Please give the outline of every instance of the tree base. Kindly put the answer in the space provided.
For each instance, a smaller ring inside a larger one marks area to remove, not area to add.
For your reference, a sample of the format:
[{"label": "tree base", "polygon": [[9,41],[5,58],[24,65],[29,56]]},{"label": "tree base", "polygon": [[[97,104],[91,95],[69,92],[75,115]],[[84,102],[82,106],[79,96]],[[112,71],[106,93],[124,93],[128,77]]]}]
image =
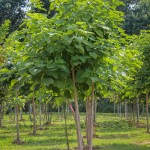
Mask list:
[{"label": "tree base", "polygon": [[21,145],[25,144],[25,142],[20,140],[16,140],[12,142],[12,144],[16,144]]}]

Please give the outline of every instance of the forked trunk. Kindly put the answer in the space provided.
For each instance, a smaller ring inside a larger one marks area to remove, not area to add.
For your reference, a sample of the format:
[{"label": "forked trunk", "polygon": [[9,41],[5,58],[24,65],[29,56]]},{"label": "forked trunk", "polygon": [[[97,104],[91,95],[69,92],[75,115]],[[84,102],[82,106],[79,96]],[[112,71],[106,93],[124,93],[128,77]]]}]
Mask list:
[{"label": "forked trunk", "polygon": [[73,91],[74,95],[75,111],[75,121],[77,133],[78,148],[78,150],[83,150],[83,141],[81,133],[80,119],[79,112],[78,99],[76,85],[74,69],[73,67],[72,72],[72,73],[73,89],[74,87]]},{"label": "forked trunk", "polygon": [[33,134],[36,134],[36,111],[35,108],[36,110],[35,105],[35,101],[33,96],[32,100],[33,114]]},{"label": "forked trunk", "polygon": [[149,109],[148,111],[149,107],[149,93],[147,91],[146,96],[146,113],[147,127],[147,132],[148,134],[150,129],[149,124]]}]

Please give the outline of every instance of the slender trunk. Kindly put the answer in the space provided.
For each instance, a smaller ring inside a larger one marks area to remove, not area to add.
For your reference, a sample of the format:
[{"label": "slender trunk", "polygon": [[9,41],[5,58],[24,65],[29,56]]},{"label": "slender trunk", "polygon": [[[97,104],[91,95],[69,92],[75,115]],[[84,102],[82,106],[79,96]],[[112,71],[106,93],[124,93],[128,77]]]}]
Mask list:
[{"label": "slender trunk", "polygon": [[2,127],[2,103],[0,106],[0,127]]},{"label": "slender trunk", "polygon": [[122,118],[122,104],[121,101],[119,105],[120,105],[119,109],[120,108],[119,110],[120,114],[120,118]]},{"label": "slender trunk", "polygon": [[17,103],[16,108],[16,125],[17,137],[17,141],[20,141],[19,126],[19,107]]},{"label": "slender trunk", "polygon": [[128,106],[126,100],[124,103],[125,108],[124,106],[125,110],[124,113],[125,111],[124,116],[127,120],[128,118]]},{"label": "slender trunk", "polygon": [[[90,98],[91,97],[87,96],[86,101],[86,132],[87,144],[90,144],[89,143],[89,120],[90,116],[89,118],[90,114]],[[88,146],[89,146],[90,145],[88,145]]]},{"label": "slender trunk", "polygon": [[137,120],[136,121],[138,127],[139,125],[139,97],[137,97],[136,100],[136,116]]},{"label": "slender trunk", "polygon": [[120,115],[119,110],[120,110],[119,106],[120,106],[118,102],[117,107],[117,112],[119,117]]},{"label": "slender trunk", "polygon": [[80,119],[79,112],[78,99],[76,85],[75,77],[74,68],[72,68],[72,76],[73,86],[74,90],[73,88],[74,96],[75,110],[75,120],[77,132],[77,136],[78,146],[78,150],[83,150],[83,141],[81,133]]},{"label": "slender trunk", "polygon": [[14,122],[16,122],[16,110],[15,109],[17,108],[14,108]]},{"label": "slender trunk", "polygon": [[149,124],[149,109],[148,111],[149,107],[149,93],[147,91],[146,96],[146,113],[147,127],[147,132],[148,134],[150,129]]},{"label": "slender trunk", "polygon": [[20,110],[20,120],[22,120],[23,119],[22,114],[22,107]]},{"label": "slender trunk", "polygon": [[97,99],[95,99],[94,102],[94,110],[93,119],[95,125],[96,123],[96,118],[97,106]]},{"label": "slender trunk", "polygon": [[145,111],[145,106],[143,101],[143,109],[142,107],[143,111],[142,109],[142,114],[144,117]]},{"label": "slender trunk", "polygon": [[136,121],[135,116],[135,107],[133,102],[132,106],[133,112],[132,110],[133,114],[133,123],[135,123],[135,119]]},{"label": "slender trunk", "polygon": [[46,117],[46,122],[48,122],[48,106],[46,102],[45,105],[45,117],[46,115],[45,119]]},{"label": "slender trunk", "polygon": [[42,130],[42,106],[40,101],[40,127]]},{"label": "slender trunk", "polygon": [[114,101],[114,115],[116,112],[116,103]]},{"label": "slender trunk", "polygon": [[33,134],[36,134],[36,111],[35,108],[36,110],[35,105],[35,101],[33,96],[32,100],[33,114]]},{"label": "slender trunk", "polygon": [[91,100],[88,100],[89,105],[88,103],[88,110],[89,108],[88,113],[88,120],[87,118],[88,123],[87,121],[88,126],[86,127],[88,127],[87,130],[88,133],[87,140],[88,149],[91,150],[92,150],[93,146],[92,144],[93,140],[93,122],[94,124],[93,119],[94,105],[94,84],[92,84],[92,93]]},{"label": "slender trunk", "polygon": [[32,107],[30,103],[29,105],[29,120],[32,121],[32,115],[31,117],[32,111]]},{"label": "slender trunk", "polygon": [[[67,109],[66,109],[66,111],[65,111],[65,108],[63,107],[63,112],[64,112],[64,121],[65,121],[65,136],[66,136],[66,145],[67,145],[67,150],[70,150],[70,147],[69,148],[68,129],[67,129],[67,114],[66,114]],[[67,108],[67,107],[66,107]]]}]

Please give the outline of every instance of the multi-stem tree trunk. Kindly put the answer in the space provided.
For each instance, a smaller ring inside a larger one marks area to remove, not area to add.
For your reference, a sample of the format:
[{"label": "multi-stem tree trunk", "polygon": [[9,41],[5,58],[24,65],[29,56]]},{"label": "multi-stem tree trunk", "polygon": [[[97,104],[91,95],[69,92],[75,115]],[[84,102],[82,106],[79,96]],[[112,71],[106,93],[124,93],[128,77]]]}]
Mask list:
[{"label": "multi-stem tree trunk", "polygon": [[2,104],[0,104],[0,127],[2,127],[2,114],[3,116],[2,108]]},{"label": "multi-stem tree trunk", "polygon": [[87,140],[88,150],[92,150],[93,145],[92,147],[93,135],[93,131],[94,117],[94,84],[92,84],[92,91],[91,100],[90,97],[87,97],[86,110],[86,114],[87,112],[86,117],[86,121],[87,125],[86,128]]},{"label": "multi-stem tree trunk", "polygon": [[146,113],[147,127],[147,133],[149,133],[150,132],[149,121],[149,109],[148,111],[149,107],[149,93],[147,91],[146,96]]},{"label": "multi-stem tree trunk", "polygon": [[75,77],[74,68],[72,68],[72,74],[73,88],[74,101],[75,105],[75,121],[77,132],[77,136],[78,146],[78,150],[83,150],[83,141],[81,133],[80,119],[79,112],[78,99],[76,86],[76,82]]},{"label": "multi-stem tree trunk", "polygon": [[35,136],[36,132],[36,110],[34,97],[33,96],[32,100],[33,114],[33,133]]},{"label": "multi-stem tree trunk", "polygon": [[136,100],[136,121],[138,127],[139,125],[139,97],[137,97]]},{"label": "multi-stem tree trunk", "polygon": [[19,108],[18,103],[15,108],[16,110],[16,127],[17,137],[16,141],[20,141],[19,127]]}]

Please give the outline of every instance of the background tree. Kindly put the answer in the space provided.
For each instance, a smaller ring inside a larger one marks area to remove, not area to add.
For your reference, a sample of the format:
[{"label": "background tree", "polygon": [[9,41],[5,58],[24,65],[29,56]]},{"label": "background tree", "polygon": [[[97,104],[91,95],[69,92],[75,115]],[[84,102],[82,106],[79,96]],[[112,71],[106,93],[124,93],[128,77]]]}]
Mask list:
[{"label": "background tree", "polygon": [[125,21],[123,25],[123,29],[125,30],[127,34],[140,34],[140,30],[146,30],[150,29],[150,1],[148,0],[121,0],[123,1],[125,5],[120,7],[119,6],[119,10],[121,10],[123,11],[125,15],[124,14]]},{"label": "background tree", "polygon": [[26,0],[1,0],[0,3],[0,24],[4,23],[5,20],[10,20],[11,24],[10,25],[10,32],[12,32],[16,30],[17,28],[18,30],[18,28],[22,22],[22,20],[25,16],[25,10]]}]

